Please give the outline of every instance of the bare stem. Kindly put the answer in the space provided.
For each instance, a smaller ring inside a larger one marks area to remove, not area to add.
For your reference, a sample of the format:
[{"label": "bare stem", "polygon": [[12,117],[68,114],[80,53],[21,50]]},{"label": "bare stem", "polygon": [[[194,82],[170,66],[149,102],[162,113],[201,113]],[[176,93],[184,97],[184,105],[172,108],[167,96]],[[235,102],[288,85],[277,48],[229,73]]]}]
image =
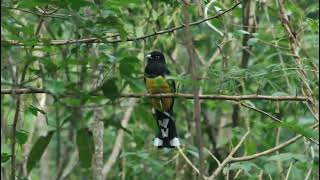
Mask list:
[{"label": "bare stem", "polygon": [[185,28],[185,32],[187,44],[186,46],[189,58],[190,65],[191,69],[191,74],[193,82],[192,87],[193,87],[194,105],[194,118],[196,126],[196,135],[199,154],[199,162],[200,166],[199,167],[200,177],[204,177],[204,160],[203,151],[202,134],[201,129],[200,114],[201,110],[199,94],[200,93],[198,84],[196,83],[198,78],[197,68],[197,64],[195,61],[195,56],[193,44],[192,39],[192,34],[190,28],[189,19],[190,19],[188,11],[188,5],[187,3],[183,1],[183,7],[184,23],[186,24]]}]

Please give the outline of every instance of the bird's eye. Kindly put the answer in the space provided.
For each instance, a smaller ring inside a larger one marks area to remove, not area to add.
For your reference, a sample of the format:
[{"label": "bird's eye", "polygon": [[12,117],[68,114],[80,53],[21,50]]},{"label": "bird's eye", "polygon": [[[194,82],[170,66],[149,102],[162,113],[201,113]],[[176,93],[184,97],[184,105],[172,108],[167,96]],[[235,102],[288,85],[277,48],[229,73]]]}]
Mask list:
[{"label": "bird's eye", "polygon": [[155,56],[156,60],[159,60],[160,58],[160,56]]}]

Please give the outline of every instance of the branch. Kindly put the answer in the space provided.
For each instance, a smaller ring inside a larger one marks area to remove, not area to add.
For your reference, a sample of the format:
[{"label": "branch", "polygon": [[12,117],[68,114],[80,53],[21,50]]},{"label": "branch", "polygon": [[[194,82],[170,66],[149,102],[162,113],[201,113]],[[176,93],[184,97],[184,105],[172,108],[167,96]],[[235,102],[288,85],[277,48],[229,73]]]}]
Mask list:
[{"label": "branch", "polygon": [[[196,167],[188,158],[183,152],[181,148],[178,146],[177,147],[179,152],[182,156],[187,162],[197,173],[198,174],[200,175],[200,173],[198,169]],[[203,175],[202,175],[203,179],[208,179]]]},{"label": "branch", "polygon": [[48,91],[43,89],[37,88],[19,88],[15,89],[1,89],[1,94],[32,94],[41,93],[45,93],[52,94]]},{"label": "branch", "polygon": [[79,159],[78,155],[78,151],[76,150],[69,156],[71,156],[69,161],[66,167],[64,168],[60,179],[62,180],[67,179],[67,177],[71,174],[73,170],[76,166],[78,163]]},{"label": "branch", "polygon": [[[231,159],[229,162],[230,163],[232,163],[242,161],[247,161],[255,159],[272,153],[277,151],[297,141],[298,140],[302,137],[303,137],[302,135],[298,135],[294,137],[283,143],[276,146],[272,148],[259,153],[257,153],[253,155],[245,156]],[[315,128],[318,127],[319,123],[315,123],[311,128]]]},{"label": "branch", "polygon": [[56,18],[67,19],[69,17],[71,17],[71,15],[64,15],[58,14],[60,15],[56,14],[52,14],[55,12],[49,13],[51,12],[47,12],[44,14],[45,13],[40,13],[29,10],[17,8],[15,7],[11,7],[3,5],[0,5],[3,7],[8,9],[21,11],[27,13],[33,14],[33,15],[41,17],[41,16],[48,17]]},{"label": "branch", "polygon": [[189,8],[188,4],[184,2],[183,5],[183,10],[182,8],[184,18],[184,22],[186,25],[185,29],[184,27],[186,43],[186,48],[188,53],[189,59],[189,64],[191,68],[192,86],[194,101],[194,112],[193,117],[195,122],[196,130],[196,136],[198,149],[199,159],[199,177],[203,177],[205,172],[204,171],[205,169],[204,164],[203,145],[202,138],[200,114],[201,110],[200,100],[199,96],[200,92],[200,89],[197,83],[198,75],[197,63],[196,63],[194,50],[195,50],[194,46],[193,45],[192,34],[189,23],[190,16],[189,18],[188,8]]},{"label": "branch", "polygon": [[245,135],[244,135],[240,141],[236,146],[229,154],[226,159],[222,162],[214,172],[208,179],[209,180],[211,180],[215,179],[225,166],[226,165],[233,159],[233,156],[243,143],[247,136],[249,135],[250,131],[251,130],[247,131]]},{"label": "branch", "polygon": [[[115,37],[119,37],[119,35],[115,35],[111,36],[106,36],[102,38],[104,39],[92,38],[83,39],[67,40],[52,40],[48,42],[44,42],[40,41],[36,44],[32,45],[34,46],[38,46],[57,45],[65,45],[81,43],[118,43],[123,42],[123,40],[119,39],[115,40],[108,40],[108,38]],[[182,24],[182,25],[164,30],[159,31],[155,31],[152,33],[142,36],[134,38],[128,38],[124,41],[131,42],[129,41],[135,41],[142,40],[155,36],[174,32],[185,27],[185,24]],[[246,0],[242,0],[235,4],[230,8],[216,15],[197,21],[190,23],[189,26],[195,26],[207,21],[218,18],[234,9],[239,5]],[[18,41],[12,40],[1,40],[1,42],[6,43],[10,45],[17,46],[29,46]]]},{"label": "branch", "polygon": [[[108,161],[104,164],[102,172],[102,179],[106,179],[113,165],[116,161],[122,147],[124,132],[123,128],[122,130],[121,128],[119,131],[118,129],[118,134],[115,141],[113,149],[110,156],[109,157]],[[121,125],[125,128],[126,128],[130,119],[131,115],[133,111],[134,106],[136,102],[134,99],[133,101],[129,102],[129,107],[125,113],[122,120],[121,121]]]},{"label": "branch", "polygon": [[[241,103],[239,104],[245,107],[253,110],[265,115],[269,117],[274,121],[279,123],[282,124],[285,122],[281,120],[262,110],[256,108],[243,103]],[[305,135],[302,135],[306,138],[316,144],[319,145],[319,144],[320,143],[315,140]]]},{"label": "branch", "polygon": [[301,79],[302,83],[301,91],[305,96],[309,97],[310,100],[307,106],[317,120],[318,122],[319,120],[319,110],[318,99],[314,94],[309,84],[309,80],[307,76],[307,74],[303,66],[303,59],[300,57],[299,52],[300,48],[301,50],[301,46],[298,40],[295,32],[291,24],[290,19],[287,15],[286,13],[285,4],[284,0],[277,0],[278,6],[279,6],[280,20],[287,33],[289,39],[289,43],[290,49],[298,69],[297,71],[300,79]]},{"label": "branch", "polygon": [[[254,94],[250,95],[233,95],[235,96],[229,95],[199,95],[199,98],[205,100],[231,100],[235,101],[248,100],[261,100],[282,101],[299,101],[308,102],[310,98],[303,96],[277,96],[259,95]],[[176,97],[176,98],[180,97],[188,99],[194,99],[194,95],[192,94],[178,93],[156,94],[147,94],[139,93],[135,94],[130,93],[126,94],[121,94],[120,97],[123,98],[136,98],[151,97],[155,98],[170,97]],[[21,88],[19,89],[1,89],[1,94],[27,94],[44,93],[53,94],[49,91],[44,89],[34,88]],[[66,93],[66,95],[73,95],[70,93]]]},{"label": "branch", "polygon": [[15,175],[16,169],[16,157],[15,153],[16,137],[16,131],[19,118],[20,109],[21,103],[21,99],[20,95],[17,95],[16,98],[16,108],[13,122],[12,131],[12,138],[11,155],[11,179],[14,180],[15,180],[16,174]]},{"label": "branch", "polygon": [[[14,180],[16,179],[16,153],[15,155],[16,147],[16,135],[17,125],[19,120],[19,116],[21,105],[21,99],[20,94],[16,94],[16,109],[13,121],[12,130],[12,137],[11,156],[11,179]],[[30,63],[28,61],[24,64],[21,76],[20,82],[18,82],[18,77],[16,77],[15,84],[15,86],[18,86],[18,83],[24,82],[28,67]],[[34,34],[36,38],[39,34],[43,23],[43,16],[44,15],[40,16],[39,21],[36,27],[36,30]]]}]

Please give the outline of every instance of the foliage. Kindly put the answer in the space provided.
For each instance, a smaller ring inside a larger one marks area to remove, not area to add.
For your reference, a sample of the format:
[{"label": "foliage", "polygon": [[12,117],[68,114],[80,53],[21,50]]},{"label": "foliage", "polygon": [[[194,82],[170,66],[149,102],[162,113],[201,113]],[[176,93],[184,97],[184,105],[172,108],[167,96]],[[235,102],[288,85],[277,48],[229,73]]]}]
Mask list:
[{"label": "foliage", "polygon": [[[69,179],[92,179],[93,169],[92,165],[95,148],[92,133],[92,123],[97,119],[97,109],[101,110],[100,119],[104,121],[103,162],[107,162],[114,146],[119,130],[124,130],[123,146],[120,154],[108,175],[108,179],[117,179],[121,176],[127,179],[196,179],[197,175],[177,150],[167,153],[153,147],[152,141],[157,132],[156,123],[153,118],[148,98],[139,98],[133,109],[128,126],[124,127],[121,122],[130,104],[127,98],[121,98],[122,93],[145,93],[143,78],[144,58],[147,53],[153,50],[158,50],[164,53],[171,72],[169,79],[175,79],[179,93],[192,93],[192,86],[185,34],[183,29],[168,33],[153,35],[145,39],[134,40],[135,37],[140,37],[181,25],[183,21],[182,5],[180,1],[130,0],[68,0],[64,1],[50,0],[46,1],[38,0],[10,1],[2,0],[1,5],[1,89],[22,88],[38,88],[46,90],[49,94],[21,94],[21,105],[16,133],[16,175],[21,178],[29,176],[33,179],[43,179],[40,172],[46,172],[51,177],[62,177],[65,172]],[[291,41],[279,18],[279,8],[275,1],[251,0],[255,4],[254,19],[257,26],[254,31],[243,27],[244,3],[218,18],[208,21],[225,35],[221,36],[204,22],[191,27],[199,75],[198,83],[203,94],[232,95],[260,94],[274,96],[303,96],[303,82],[300,77],[297,64],[290,45]],[[264,114],[246,108],[233,101],[203,100],[201,104],[201,125],[204,148],[210,150],[221,162],[249,129],[252,131],[235,156],[251,155],[267,150],[300,134],[319,142],[319,134],[309,127],[317,121],[304,102],[251,100],[243,101],[251,106],[266,112],[283,121],[282,124],[274,122]],[[289,174],[290,179],[304,179],[311,168],[310,180],[318,178],[319,146],[303,137],[294,143],[274,153],[249,161],[232,163],[223,169],[221,176],[237,176],[241,179],[254,179],[259,176],[263,178],[284,179]],[[314,0],[304,1],[293,0],[285,2],[286,12],[299,43],[297,50],[302,60],[302,67],[306,72],[307,80],[315,100],[319,100],[319,34],[319,2]],[[199,158],[193,118],[193,100],[176,97],[174,109],[178,132],[183,144],[183,151],[195,166],[199,166]],[[11,171],[11,158],[12,126],[16,108],[16,95],[1,95],[1,166],[4,179],[8,179]],[[233,6],[233,1],[215,1],[208,10],[208,16],[212,16]],[[210,154],[205,152],[205,175],[211,175],[218,166]],[[196,3],[191,3],[188,10],[192,22],[204,19]],[[245,52],[249,54],[247,67],[241,66]],[[240,112],[236,126],[234,124],[235,110],[238,106]],[[74,40],[89,40],[96,37],[95,41],[71,43]],[[12,41],[17,42],[25,46],[13,45]],[[202,1],[206,7],[210,1]],[[243,44],[246,35],[249,39]],[[25,79],[20,78],[25,72]],[[58,45],[51,42],[66,44]],[[43,17],[43,11],[48,13]]]}]

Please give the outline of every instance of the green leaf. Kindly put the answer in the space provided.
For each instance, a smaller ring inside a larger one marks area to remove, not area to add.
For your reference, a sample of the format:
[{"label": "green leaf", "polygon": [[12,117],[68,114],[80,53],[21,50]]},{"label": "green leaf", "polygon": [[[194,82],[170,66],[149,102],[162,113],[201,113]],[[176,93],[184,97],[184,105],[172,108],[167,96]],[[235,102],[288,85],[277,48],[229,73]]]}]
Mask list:
[{"label": "green leaf", "polygon": [[27,108],[27,111],[31,113],[32,115],[37,116],[38,111],[32,104],[31,106]]},{"label": "green leaf", "polygon": [[282,153],[280,154],[274,155],[268,158],[269,161],[281,161],[296,160],[303,162],[306,162],[308,160],[307,156],[300,154],[286,153]]},{"label": "green leaf", "polygon": [[8,161],[11,157],[9,154],[5,153],[1,153],[1,163],[4,163]]},{"label": "green leaf", "polygon": [[63,127],[65,123],[69,122],[72,116],[72,113],[68,113],[64,114],[64,116],[61,121],[62,122],[60,126],[61,127]]},{"label": "green leaf", "polygon": [[291,153],[284,153],[280,154],[274,155],[268,158],[269,161],[285,161],[293,159],[294,155]]},{"label": "green leaf", "polygon": [[133,56],[128,56],[130,57],[125,57],[118,62],[120,62],[119,69],[121,75],[123,76],[127,76],[131,77],[134,74],[139,72],[139,62],[140,62],[138,58]]},{"label": "green leaf", "polygon": [[247,155],[251,155],[255,153],[256,153],[256,147],[257,149],[256,144],[256,142],[250,139],[251,140],[245,141],[245,147],[246,153]]},{"label": "green leaf", "polygon": [[129,85],[132,91],[138,93],[136,92],[141,92],[145,90],[146,89],[145,85],[142,80],[138,79],[128,78],[126,78],[126,81]]},{"label": "green leaf", "polygon": [[277,172],[278,168],[278,166],[274,163],[266,163],[263,168],[266,173],[269,174],[273,174]]},{"label": "green leaf", "polygon": [[20,42],[26,46],[33,46],[37,44],[38,40],[39,39],[30,39],[26,40],[23,40]]},{"label": "green leaf", "polygon": [[237,32],[241,34],[251,34],[247,31],[243,30],[238,30]]},{"label": "green leaf", "polygon": [[256,38],[251,38],[247,41],[247,45],[251,46],[257,43],[258,41],[258,39]]},{"label": "green leaf", "polygon": [[77,133],[76,142],[78,150],[80,163],[81,167],[85,168],[89,168],[91,166],[91,162],[94,149],[93,136],[91,132],[86,128],[84,128],[77,131]]},{"label": "green leaf", "polygon": [[127,34],[125,30],[123,24],[117,16],[111,15],[109,15],[105,17],[98,17],[96,22],[97,24],[101,24],[105,27],[106,27],[110,28],[107,30],[112,31],[113,29],[115,30],[119,33],[121,41],[125,41],[127,37],[126,38]]},{"label": "green leaf", "polygon": [[22,0],[24,1],[20,1],[19,0],[18,5],[17,7],[22,8],[32,8],[36,6],[42,6],[45,4],[38,0]]},{"label": "green leaf", "polygon": [[319,136],[319,132],[314,130],[308,127],[310,126],[306,125],[303,125],[299,124],[296,122],[288,122],[282,121],[282,123],[276,123],[278,124],[282,127],[289,129],[297,133],[309,138],[318,138]]},{"label": "green leaf", "polygon": [[28,175],[32,169],[33,169],[37,162],[41,159],[42,155],[47,147],[55,131],[49,131],[47,135],[48,136],[43,136],[39,137],[35,144],[33,146],[29,154],[27,162],[27,169]]},{"label": "green leaf", "polygon": [[111,118],[108,119],[104,119],[104,127],[107,128],[108,126],[112,126],[118,129],[121,129],[125,131],[126,133],[131,134],[133,133],[128,129],[122,126],[121,122],[117,120],[115,120],[115,119],[111,117]]},{"label": "green leaf", "polygon": [[[33,8],[37,6],[39,7],[43,7],[47,5],[51,5],[55,6],[64,7],[66,6],[66,1],[49,0],[25,0],[21,1],[17,1],[19,2],[18,5],[19,8]],[[75,1],[77,0],[72,0]]]},{"label": "green leaf", "polygon": [[58,70],[58,66],[53,62],[53,59],[45,58],[44,59],[40,61],[44,66],[46,70],[50,73],[53,73],[57,71]]},{"label": "green leaf", "polygon": [[28,111],[35,116],[37,116],[38,112],[39,112],[45,115],[46,114],[45,111],[44,111],[33,105],[30,105],[27,110]]},{"label": "green leaf", "polygon": [[114,76],[113,78],[111,78],[105,81],[102,86],[102,89],[104,96],[112,100],[115,100],[120,94],[118,87],[116,83],[116,79],[117,80]]},{"label": "green leaf", "polygon": [[125,41],[127,39],[127,35],[126,31],[125,31],[123,26],[119,25],[120,26],[115,26],[117,29],[119,33],[121,41]]},{"label": "green leaf", "polygon": [[113,6],[117,7],[122,6],[126,6],[127,8],[128,4],[137,4],[142,2],[139,0],[120,0],[122,1],[116,0],[108,0],[110,1],[106,1],[105,4],[105,5],[110,6],[110,5]]},{"label": "green leaf", "polygon": [[29,180],[29,178],[27,177],[19,177],[19,179],[17,180]]},{"label": "green leaf", "polygon": [[259,170],[259,167],[255,164],[251,162],[238,162],[231,164],[231,165],[228,169],[230,170],[234,170],[241,169],[245,171],[245,172],[249,172],[252,168],[258,168]]},{"label": "green leaf", "polygon": [[65,90],[64,83],[65,82],[54,80],[48,80],[45,84],[46,89],[53,93],[55,93],[55,94],[63,92]]},{"label": "green leaf", "polygon": [[80,8],[86,6],[90,6],[94,4],[90,2],[85,0],[70,0],[70,7],[75,10],[79,10]]},{"label": "green leaf", "polygon": [[156,121],[153,117],[150,110],[148,112],[148,108],[151,109],[151,107],[146,108],[146,106],[141,105],[139,106],[135,106],[133,115],[137,120],[138,121],[142,120],[145,124],[155,132],[159,131],[157,126]]},{"label": "green leaf", "polygon": [[19,144],[22,145],[26,143],[28,139],[28,134],[24,132],[20,131],[16,131],[16,139]]},{"label": "green leaf", "polygon": [[191,154],[191,155],[197,159],[199,159],[199,154],[196,148],[191,148],[185,151],[187,151],[187,152]]},{"label": "green leaf", "polygon": [[320,31],[319,30],[319,23],[315,20],[308,18],[307,21],[309,27],[311,31],[316,32]]},{"label": "green leaf", "polygon": [[230,138],[228,137],[220,137],[222,138],[218,139],[217,146],[217,148],[221,148],[229,143],[227,142],[230,142]]}]

